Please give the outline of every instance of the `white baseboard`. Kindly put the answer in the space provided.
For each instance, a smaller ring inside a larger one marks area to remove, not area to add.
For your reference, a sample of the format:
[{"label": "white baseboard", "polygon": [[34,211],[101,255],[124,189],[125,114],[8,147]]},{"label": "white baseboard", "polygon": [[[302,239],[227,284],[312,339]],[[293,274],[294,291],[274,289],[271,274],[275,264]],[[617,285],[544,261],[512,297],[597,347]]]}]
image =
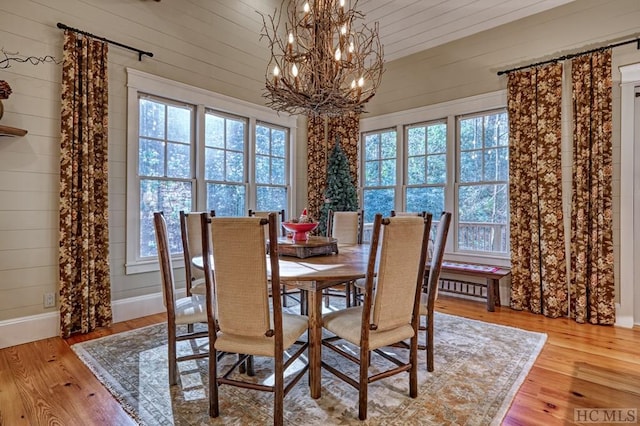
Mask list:
[{"label": "white baseboard", "polygon": [[[0,349],[47,338],[59,336],[59,311],[7,320],[0,322]],[[112,302],[113,322],[119,322],[159,313],[165,310],[162,293],[157,293],[148,295],[133,297]],[[621,327],[630,328],[634,327],[634,320],[632,316],[625,316],[617,315],[615,325]],[[509,299],[501,287],[501,299],[503,306],[509,306]],[[176,297],[184,297],[184,289],[177,290]],[[615,306],[619,312],[619,305]]]},{"label": "white baseboard", "polygon": [[[0,349],[60,335],[59,322],[59,310],[53,312],[0,321]],[[133,297],[112,302],[113,322],[120,322],[158,313],[165,311],[162,292],[148,295]],[[183,297],[185,290],[176,290],[176,297]]]},{"label": "white baseboard", "polygon": [[616,326],[628,328],[633,328],[634,326],[634,319],[633,315],[624,315],[620,314],[621,308],[620,304],[616,304],[616,320],[614,325]]},{"label": "white baseboard", "polygon": [[0,323],[0,348],[4,348],[34,341],[56,336],[59,335],[59,311],[52,312],[2,321]]}]

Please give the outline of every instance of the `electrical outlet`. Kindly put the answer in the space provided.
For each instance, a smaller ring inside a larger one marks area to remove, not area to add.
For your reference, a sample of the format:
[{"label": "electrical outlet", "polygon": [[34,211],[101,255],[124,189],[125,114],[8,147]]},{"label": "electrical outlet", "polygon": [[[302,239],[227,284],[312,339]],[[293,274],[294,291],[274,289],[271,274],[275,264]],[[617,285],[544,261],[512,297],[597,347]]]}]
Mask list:
[{"label": "electrical outlet", "polygon": [[48,292],[43,295],[44,308],[51,308],[56,306],[55,296],[53,292]]}]

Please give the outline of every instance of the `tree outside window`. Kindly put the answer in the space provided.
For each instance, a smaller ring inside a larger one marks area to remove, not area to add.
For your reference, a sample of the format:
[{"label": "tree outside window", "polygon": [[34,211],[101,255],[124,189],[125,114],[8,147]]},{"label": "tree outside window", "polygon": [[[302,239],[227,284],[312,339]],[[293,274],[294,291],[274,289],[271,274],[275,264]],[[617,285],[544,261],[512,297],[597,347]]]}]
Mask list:
[{"label": "tree outside window", "polygon": [[139,254],[141,258],[156,256],[157,252],[153,222],[153,213],[161,210],[164,214],[169,232],[169,248],[172,253],[180,253],[182,249],[179,224],[179,210],[191,210],[193,165],[191,155],[193,143],[194,106],[175,104],[164,100],[141,96],[139,100],[138,163],[138,172],[140,179],[140,233]]}]

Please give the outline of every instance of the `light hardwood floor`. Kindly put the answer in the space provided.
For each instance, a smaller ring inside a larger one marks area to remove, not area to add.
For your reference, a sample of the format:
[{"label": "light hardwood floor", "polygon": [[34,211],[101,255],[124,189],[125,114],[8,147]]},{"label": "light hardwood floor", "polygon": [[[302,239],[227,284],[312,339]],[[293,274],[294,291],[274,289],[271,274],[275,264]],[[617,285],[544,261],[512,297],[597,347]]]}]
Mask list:
[{"label": "light hardwood floor", "polygon": [[[438,311],[494,323],[547,333],[549,339],[516,396],[503,424],[508,425],[557,425],[574,423],[574,408],[635,408],[640,415],[640,328],[628,329],[606,326],[581,325],[567,319],[550,319],[537,315],[514,311],[506,307],[496,308],[496,312],[487,312],[484,303],[443,296],[436,302]],[[74,343],[163,321],[164,315],[156,315],[116,324],[111,328],[68,339],[52,338],[0,350],[0,425],[120,425],[133,424],[122,408],[68,347]]]}]

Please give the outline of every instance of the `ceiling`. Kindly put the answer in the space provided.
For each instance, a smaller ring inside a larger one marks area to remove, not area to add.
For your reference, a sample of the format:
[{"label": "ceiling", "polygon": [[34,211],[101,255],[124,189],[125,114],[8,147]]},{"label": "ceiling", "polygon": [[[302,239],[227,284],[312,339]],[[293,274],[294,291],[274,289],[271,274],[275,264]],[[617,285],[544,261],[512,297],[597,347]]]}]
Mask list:
[{"label": "ceiling", "polygon": [[574,1],[575,0],[392,0],[359,0],[356,7],[366,16],[364,20],[370,27],[373,22],[379,22],[379,34],[384,47],[385,61],[390,61],[492,28]]}]

